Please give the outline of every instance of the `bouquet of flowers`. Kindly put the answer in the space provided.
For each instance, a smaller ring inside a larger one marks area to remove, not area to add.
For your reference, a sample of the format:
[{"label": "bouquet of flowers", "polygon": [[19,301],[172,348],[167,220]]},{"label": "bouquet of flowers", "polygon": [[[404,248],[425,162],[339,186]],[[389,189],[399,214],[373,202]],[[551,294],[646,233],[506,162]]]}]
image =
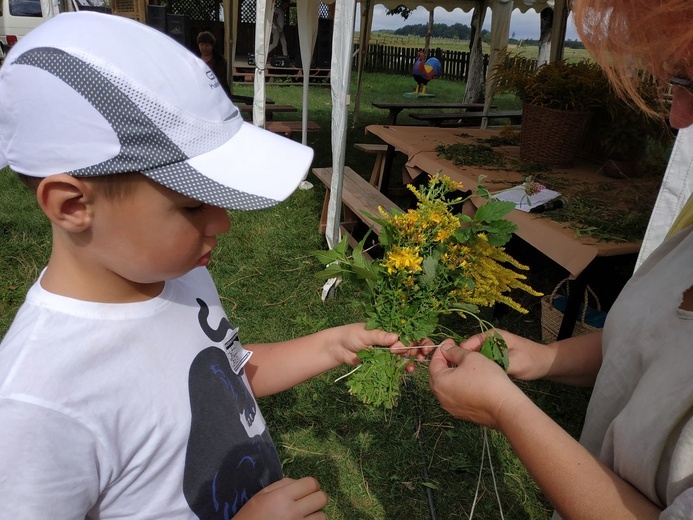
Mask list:
[{"label": "bouquet of flowers", "polygon": [[[369,260],[362,254],[366,237],[349,253],[345,238],[333,250],[315,252],[319,260],[328,266],[320,275],[325,278],[359,279],[365,281],[366,291],[364,302],[368,328],[376,328],[397,333],[404,344],[416,344],[425,338],[433,338],[439,326],[439,316],[451,313],[476,319],[482,332],[488,332],[481,352],[507,369],[507,345],[491,324],[479,317],[479,307],[503,303],[522,313],[528,312],[506,294],[515,288],[536,296],[542,295],[523,282],[527,278],[518,271],[529,269],[513,259],[502,247],[510,238],[516,226],[503,218],[515,207],[512,202],[494,200],[480,178],[477,186],[468,197],[453,196],[463,187],[447,177],[436,174],[421,188],[409,187],[416,197],[416,208],[390,215],[380,207],[380,218],[374,218],[382,227],[379,241],[384,250],[383,259]],[[367,404],[390,408],[397,403],[408,361],[392,354],[387,349],[375,347],[358,353],[362,363],[348,375],[347,383],[350,392]],[[453,208],[476,196],[486,199],[473,216],[453,212]]]}]

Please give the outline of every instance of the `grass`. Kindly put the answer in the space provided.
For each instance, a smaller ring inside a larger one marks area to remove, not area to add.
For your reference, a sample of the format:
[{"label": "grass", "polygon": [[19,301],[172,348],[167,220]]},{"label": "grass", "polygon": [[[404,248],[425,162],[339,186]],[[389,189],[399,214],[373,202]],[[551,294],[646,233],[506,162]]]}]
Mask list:
[{"label": "grass", "polygon": [[[297,478],[309,475],[316,476],[332,499],[326,510],[328,520],[384,520],[402,518],[414,520],[431,518],[430,502],[438,519],[467,519],[473,504],[481,460],[483,431],[477,426],[455,420],[440,408],[428,387],[425,365],[412,376],[410,389],[399,408],[389,411],[367,409],[348,395],[344,383],[333,381],[349,369],[340,367],[284,393],[260,400],[287,476]],[[254,212],[231,212],[232,229],[221,238],[210,267],[230,321],[240,328],[241,338],[245,343],[283,340],[362,318],[358,286],[341,286],[337,298],[322,302],[316,273],[322,268],[309,252],[326,246],[317,228],[325,188],[311,176],[316,185],[310,190],[298,190],[290,199],[273,208]],[[25,293],[48,258],[50,229],[27,192],[6,169],[0,172],[0,211],[2,283],[0,287],[0,336],[4,334]],[[502,436],[489,432],[490,450],[505,518],[510,520],[549,519],[551,509]],[[398,100],[413,87],[411,79],[369,73],[364,84],[360,123],[349,128],[346,163],[366,176],[374,158],[354,149],[353,142],[374,140],[364,134],[364,125],[383,122],[386,113],[369,105],[373,101]],[[538,381],[520,386],[549,414],[575,436],[579,434],[589,392]],[[316,149],[315,167],[332,163],[329,130],[331,105],[329,89],[312,87],[310,93],[310,117],[324,128],[323,132],[309,134],[310,144]],[[531,283],[546,293],[564,276],[551,262],[524,247],[520,241],[510,241],[509,251],[532,268]],[[487,317],[502,327],[538,340],[541,334],[539,298],[516,296],[531,313],[525,317],[511,312]],[[500,517],[488,464],[483,473],[474,519],[495,519]],[[429,87],[439,101],[459,101],[463,94],[462,84],[434,80]],[[268,95],[279,103],[301,104],[301,87],[268,87]],[[470,326],[460,319],[446,319],[445,325],[461,333]],[[515,101],[508,97],[493,101],[504,108],[513,108]],[[235,92],[252,95],[252,87],[238,87]]]}]

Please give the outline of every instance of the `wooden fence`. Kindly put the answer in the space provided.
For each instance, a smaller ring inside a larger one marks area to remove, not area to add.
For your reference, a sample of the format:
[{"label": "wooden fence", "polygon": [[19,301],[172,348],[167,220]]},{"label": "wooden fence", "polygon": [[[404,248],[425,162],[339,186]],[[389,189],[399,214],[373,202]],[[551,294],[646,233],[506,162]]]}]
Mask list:
[{"label": "wooden fence", "polygon": [[[364,67],[364,71],[378,72],[401,75],[410,75],[418,52],[421,47],[405,47],[369,44]],[[431,56],[435,57],[441,62],[442,70],[441,79],[464,81],[468,80],[470,52],[437,49],[431,49]],[[484,54],[483,59],[483,71],[485,76],[490,55]],[[354,57],[354,67],[358,62],[358,56]],[[358,50],[356,45],[354,51]]]}]

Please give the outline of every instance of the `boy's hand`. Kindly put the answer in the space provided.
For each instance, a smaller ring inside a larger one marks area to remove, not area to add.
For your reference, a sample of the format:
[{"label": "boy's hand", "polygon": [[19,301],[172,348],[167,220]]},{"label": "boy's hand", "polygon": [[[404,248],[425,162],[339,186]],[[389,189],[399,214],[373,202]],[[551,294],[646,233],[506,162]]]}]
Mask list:
[{"label": "boy's hand", "polygon": [[[377,329],[367,330],[362,322],[337,328],[342,330],[342,345],[347,353],[344,363],[352,365],[356,365],[360,362],[358,358],[355,354],[361,350],[374,346],[383,347],[389,347],[391,353],[404,357],[414,358],[418,361],[423,361],[431,351],[434,343],[428,339],[421,340],[421,345],[407,346],[398,340],[398,336],[394,333],[390,333]],[[407,365],[407,371],[412,372],[415,368],[414,364]]]},{"label": "boy's hand", "polygon": [[299,480],[284,478],[267,486],[256,494],[242,507],[234,518],[238,520],[254,520],[261,519],[284,520],[300,520],[304,519],[321,520],[326,518],[322,510],[328,504],[328,496],[320,488],[320,484],[313,477],[306,477]]},{"label": "boy's hand", "polygon": [[[416,359],[416,361],[421,362],[425,361],[427,357],[433,350],[435,346],[434,342],[428,338],[424,338],[424,339],[410,346],[406,346],[399,342],[390,347],[390,352],[399,355],[403,357]],[[406,370],[412,373],[415,369],[415,364],[411,364],[407,365]]]},{"label": "boy's hand", "polygon": [[332,329],[338,334],[338,344],[342,347],[343,355],[342,363],[353,365],[358,365],[360,361],[356,354],[361,350],[370,348],[373,346],[390,347],[397,346],[404,348],[406,347],[398,341],[398,337],[395,333],[390,333],[377,329],[366,330],[364,323],[356,323]]}]

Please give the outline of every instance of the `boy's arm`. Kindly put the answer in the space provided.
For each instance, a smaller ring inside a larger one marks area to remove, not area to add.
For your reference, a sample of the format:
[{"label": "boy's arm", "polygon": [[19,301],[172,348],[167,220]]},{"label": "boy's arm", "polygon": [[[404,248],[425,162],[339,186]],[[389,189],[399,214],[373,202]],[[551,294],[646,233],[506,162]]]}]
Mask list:
[{"label": "boy's arm", "polygon": [[363,324],[358,323],[328,329],[303,337],[283,342],[246,345],[245,348],[253,353],[245,367],[248,378],[254,393],[258,397],[271,395],[292,387],[310,378],[343,364],[357,365],[359,361],[356,352],[374,345],[388,347],[397,343],[397,335],[378,330],[366,330]]}]

